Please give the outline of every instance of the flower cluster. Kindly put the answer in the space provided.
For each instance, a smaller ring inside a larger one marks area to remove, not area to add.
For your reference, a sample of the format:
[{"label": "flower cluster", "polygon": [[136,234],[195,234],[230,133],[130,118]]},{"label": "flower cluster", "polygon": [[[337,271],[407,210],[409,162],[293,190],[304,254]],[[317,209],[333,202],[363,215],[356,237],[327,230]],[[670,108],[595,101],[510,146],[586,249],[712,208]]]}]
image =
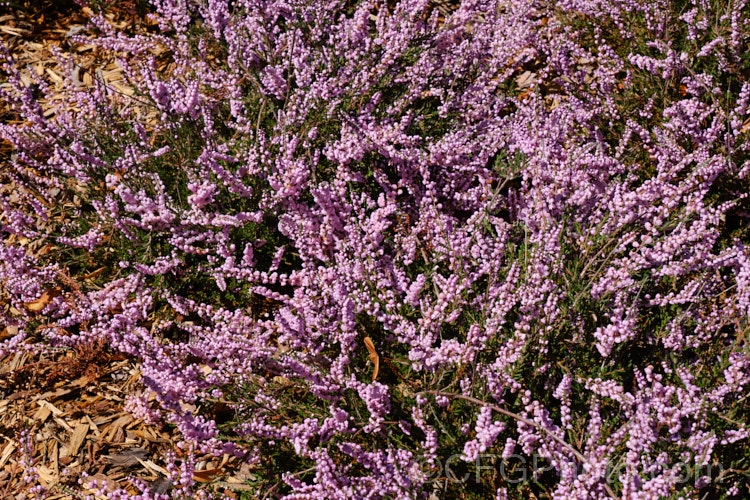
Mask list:
[{"label": "flower cluster", "polygon": [[[20,332],[0,346],[0,353],[19,348],[33,328],[53,347],[105,338],[112,349],[140,358],[147,394],[132,397],[128,408],[150,422],[167,421],[180,429],[189,458],[170,468],[176,496],[192,492],[190,453],[232,453],[249,462],[284,498],[412,498],[434,490],[457,496],[450,479],[430,477],[421,466],[460,456],[464,468],[485,454],[539,456],[550,466],[532,483],[518,485],[478,471],[473,486],[484,498],[528,497],[531,491],[557,498],[660,498],[676,491],[684,498],[719,492],[747,492],[747,480],[732,472],[682,481],[674,463],[719,464],[727,471],[746,469],[750,354],[746,338],[750,300],[748,173],[750,14],[745,2],[521,1],[464,0],[460,2],[402,1],[211,0],[206,2],[152,0],[160,31],[129,36],[97,17],[96,34],[76,40],[132,56],[120,62],[136,95],[128,99],[96,81],[91,89],[71,86],[53,114],[43,112],[10,59],[2,66],[11,84],[0,90],[26,124],[1,124],[0,134],[16,151],[4,175],[22,192],[13,199],[1,190],[0,287],[20,314],[2,313]],[[60,279],[82,269],[82,254],[108,268],[96,288]],[[74,222],[60,223],[50,216],[52,187],[80,203]],[[38,316],[23,309],[53,287],[59,291]],[[37,257],[17,242],[35,237],[55,250]],[[231,408],[233,424],[218,422],[208,409],[220,402]],[[170,59],[164,67],[150,53],[158,49]]]}]

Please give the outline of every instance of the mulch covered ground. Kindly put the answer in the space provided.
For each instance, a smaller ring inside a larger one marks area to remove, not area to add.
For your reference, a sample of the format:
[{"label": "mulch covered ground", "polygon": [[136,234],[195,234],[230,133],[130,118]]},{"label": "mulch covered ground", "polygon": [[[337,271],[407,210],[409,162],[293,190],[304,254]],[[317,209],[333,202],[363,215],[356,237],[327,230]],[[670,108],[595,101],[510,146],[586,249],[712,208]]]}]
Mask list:
[{"label": "mulch covered ground", "polygon": [[[39,355],[21,351],[0,359],[0,499],[23,499],[36,497],[28,491],[39,483],[46,488],[50,499],[81,498],[79,493],[95,494],[78,483],[83,473],[107,486],[109,492],[121,487],[136,494],[133,477],[144,481],[157,491],[166,492],[170,487],[162,458],[169,449],[181,454],[173,444],[176,438],[171,429],[154,427],[132,417],[124,408],[127,396],[142,389],[137,361],[109,352],[105,345],[91,345],[83,348]],[[25,84],[32,85],[31,71],[46,80],[61,96],[65,89],[64,73],[55,56],[57,52],[74,54],[78,65],[73,74],[75,86],[90,86],[96,77],[123,94],[132,94],[113,55],[91,46],[73,43],[71,37],[82,32],[93,11],[70,3],[30,1],[23,5],[0,8],[0,38],[22,72]],[[233,498],[242,487],[242,481],[249,473],[234,457],[207,457],[199,461],[195,481],[215,483],[214,489]],[[134,2],[122,1],[106,13],[107,21],[120,28],[136,28],[151,22],[135,13]],[[41,255],[50,250],[46,242],[14,238],[6,243],[24,246],[29,253]],[[17,115],[0,100],[0,121],[19,124]],[[24,463],[30,462],[37,468],[38,480],[30,483],[24,479]],[[13,152],[8,143],[0,145],[0,169],[5,168]],[[0,341],[15,334],[14,327],[0,324]],[[22,314],[5,301],[0,293],[0,307],[8,314]],[[84,282],[93,276],[72,276],[71,282]],[[14,186],[6,184],[0,187],[13,198]],[[51,115],[54,103],[40,101]],[[31,311],[44,304],[31,303],[26,306]],[[64,214],[59,205],[54,212]]]}]

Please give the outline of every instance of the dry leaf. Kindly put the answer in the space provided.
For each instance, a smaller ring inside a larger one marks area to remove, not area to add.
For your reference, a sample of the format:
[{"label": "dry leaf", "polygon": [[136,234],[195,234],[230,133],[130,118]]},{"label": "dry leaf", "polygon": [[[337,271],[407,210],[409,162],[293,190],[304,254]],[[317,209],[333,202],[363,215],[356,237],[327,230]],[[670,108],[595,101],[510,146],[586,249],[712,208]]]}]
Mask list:
[{"label": "dry leaf", "polygon": [[44,292],[40,298],[34,301],[30,302],[24,304],[24,307],[30,312],[36,313],[41,311],[56,297],[61,294],[61,289],[59,287],[55,287]]},{"label": "dry leaf", "polygon": [[16,326],[6,326],[4,330],[0,334],[0,340],[4,340],[9,337],[12,337],[18,334],[19,330],[20,329]]},{"label": "dry leaf", "polygon": [[213,477],[223,475],[223,470],[229,460],[229,455],[225,454],[224,455],[220,464],[218,467],[211,469],[198,471],[194,471],[193,479],[198,482],[210,482]]},{"label": "dry leaf", "polygon": [[537,75],[530,71],[526,71],[516,78],[516,82],[519,89],[522,89],[530,87],[535,84],[538,80]]},{"label": "dry leaf", "polygon": [[96,270],[84,276],[83,275],[83,280],[87,280],[92,279],[99,276],[105,272],[107,268],[103,267],[101,267]]},{"label": "dry leaf", "polygon": [[216,468],[214,469],[198,471],[194,471],[193,476],[193,480],[197,482],[210,482],[216,476],[221,476],[223,473],[221,468]]},{"label": "dry leaf", "polygon": [[369,354],[369,359],[374,364],[373,379],[374,382],[377,378],[379,370],[379,357],[375,349],[374,344],[369,336],[364,337],[364,342]]}]

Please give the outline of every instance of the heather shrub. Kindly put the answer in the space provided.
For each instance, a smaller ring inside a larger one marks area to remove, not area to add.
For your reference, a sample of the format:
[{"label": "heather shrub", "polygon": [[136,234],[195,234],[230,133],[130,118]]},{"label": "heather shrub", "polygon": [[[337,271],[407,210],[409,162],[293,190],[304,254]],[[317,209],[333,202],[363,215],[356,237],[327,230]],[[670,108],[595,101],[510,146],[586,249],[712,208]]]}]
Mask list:
[{"label": "heather shrub", "polygon": [[[299,498],[528,498],[699,498],[748,494],[748,419],[750,276],[748,245],[749,13],[744,2],[462,2],[449,10],[425,0],[393,2],[235,1],[181,2],[151,1],[160,29],[126,35],[99,18],[77,41],[118,52],[134,95],[122,95],[98,81],[89,90],[72,85],[52,116],[45,113],[11,59],[3,64],[7,82],[1,92],[26,124],[0,126],[15,152],[1,176],[18,187],[15,197],[3,194],[1,290],[14,309],[2,317],[19,330],[0,350],[63,348],[105,339],[111,349],[140,358],[146,392],[129,400],[129,409],[149,422],[178,427],[186,450],[237,454],[258,470],[251,494]],[[189,459],[172,465],[171,499],[198,495]],[[21,240],[50,247],[41,257],[27,252]],[[39,79],[36,92],[45,95],[49,88]],[[28,309],[46,295],[42,311]],[[219,405],[232,415],[217,419]]]}]

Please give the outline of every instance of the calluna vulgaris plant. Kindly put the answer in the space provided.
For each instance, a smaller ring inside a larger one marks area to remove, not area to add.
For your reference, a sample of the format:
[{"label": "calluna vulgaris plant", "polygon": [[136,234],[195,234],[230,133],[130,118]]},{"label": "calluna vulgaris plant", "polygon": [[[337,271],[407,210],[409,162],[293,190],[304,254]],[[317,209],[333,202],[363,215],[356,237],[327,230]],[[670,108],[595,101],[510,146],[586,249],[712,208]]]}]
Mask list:
[{"label": "calluna vulgaris plant", "polygon": [[[54,115],[46,117],[34,95],[51,93],[42,79],[34,90],[22,84],[22,70],[7,57],[2,95],[26,123],[0,125],[0,134],[15,150],[1,176],[19,187],[14,198],[2,194],[1,290],[18,312],[2,318],[19,329],[0,351],[69,347],[106,338],[111,349],[140,358],[146,393],[128,402],[137,417],[178,427],[188,452],[236,454],[256,467],[255,492],[292,498],[529,498],[698,498],[748,495],[750,261],[748,136],[750,132],[750,9],[746,1],[670,0],[464,1],[448,11],[427,0],[388,1],[244,0],[152,0],[160,28],[138,34],[120,33],[102,18],[77,40],[128,55],[120,62],[136,95],[124,96],[98,81],[91,90],[70,84]],[[144,490],[142,498],[190,498],[208,493],[192,483],[193,462],[167,457],[174,486],[166,495]],[[50,252],[35,258],[17,242],[23,237],[50,244]],[[501,472],[532,460],[539,467],[522,482]],[[55,296],[39,314],[23,308],[46,293]],[[219,423],[211,417],[218,403],[232,408],[233,419]],[[56,217],[73,196],[81,201],[73,218]],[[108,270],[93,281],[70,281],[103,265]]]}]

